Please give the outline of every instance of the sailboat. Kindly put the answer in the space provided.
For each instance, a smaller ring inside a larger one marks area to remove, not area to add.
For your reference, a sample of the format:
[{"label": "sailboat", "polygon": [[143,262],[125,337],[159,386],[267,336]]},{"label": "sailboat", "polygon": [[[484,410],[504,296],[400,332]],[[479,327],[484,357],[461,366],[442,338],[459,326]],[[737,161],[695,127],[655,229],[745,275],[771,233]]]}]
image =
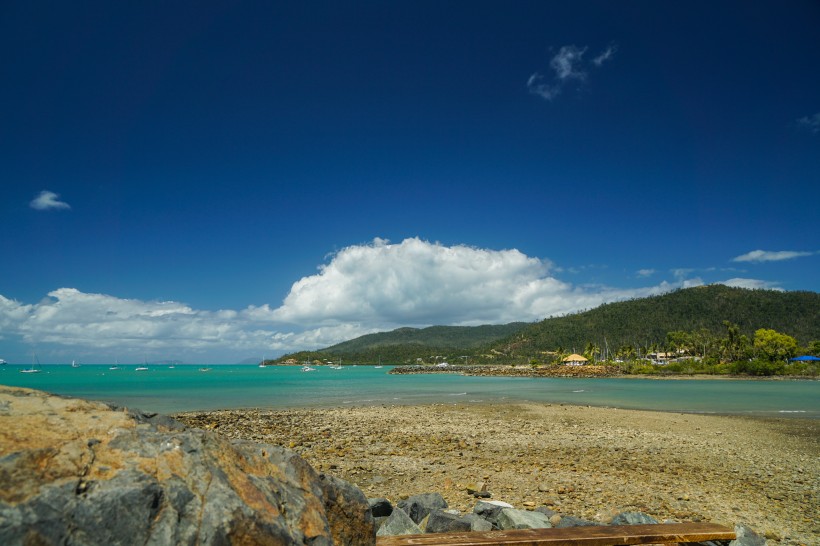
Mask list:
[{"label": "sailboat", "polygon": [[379,369],[383,367],[381,363],[381,359],[379,355],[379,360],[378,365],[377,365],[373,368],[378,369]]},{"label": "sailboat", "polygon": [[[32,364],[30,368],[20,370],[21,373],[41,373],[42,369],[36,354],[34,354]],[[36,368],[35,366],[36,363]]]},{"label": "sailboat", "polygon": [[72,360],[71,367],[74,368],[78,368],[80,367],[80,363],[75,360]]},{"label": "sailboat", "polygon": [[148,371],[147,363],[144,358],[144,363],[143,365],[136,368],[135,367],[135,371]]},{"label": "sailboat", "polygon": [[309,366],[310,362],[306,360],[302,368],[301,369],[302,372],[309,372],[316,371],[316,369]]},{"label": "sailboat", "polygon": [[118,360],[115,360],[115,364],[114,365],[109,367],[110,370],[118,370],[120,369],[118,364]]}]

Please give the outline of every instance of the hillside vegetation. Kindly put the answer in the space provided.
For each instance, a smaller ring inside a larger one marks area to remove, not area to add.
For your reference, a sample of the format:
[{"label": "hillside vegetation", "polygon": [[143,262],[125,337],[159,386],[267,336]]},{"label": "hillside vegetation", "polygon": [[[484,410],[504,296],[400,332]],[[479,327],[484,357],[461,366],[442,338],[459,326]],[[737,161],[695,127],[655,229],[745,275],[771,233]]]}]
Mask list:
[{"label": "hillside vegetation", "polygon": [[491,362],[515,363],[550,360],[549,355],[586,352],[597,358],[611,357],[616,354],[644,355],[651,351],[671,349],[670,333],[690,333],[696,337],[716,339],[727,334],[727,323],[735,336],[752,339],[758,329],[770,329],[792,336],[803,347],[820,338],[820,294],[813,292],[786,292],[732,288],[720,284],[686,289],[652,297],[607,304],[585,312],[542,320],[536,323],[514,323],[496,326],[460,327],[436,326],[422,329],[402,328],[389,332],[366,335],[322,350],[297,353],[281,357],[278,362],[293,358],[299,360],[343,360],[349,363],[373,363],[379,360],[386,364],[430,363],[442,359],[457,363],[460,357],[469,357],[470,363]]},{"label": "hillside vegetation", "polygon": [[534,324],[491,346],[504,354],[535,353],[541,351],[553,351],[560,348],[581,353],[589,342],[612,351],[624,346],[640,349],[656,345],[665,348],[668,332],[705,330],[714,335],[722,334],[725,330],[724,321],[737,325],[741,333],[751,338],[756,330],[762,328],[771,329],[788,334],[804,346],[812,340],[820,339],[820,294],[813,292],[787,292],[733,288],[721,285],[710,285],[680,290],[657,296],[607,304],[588,311],[562,317],[549,318]]},{"label": "hillside vegetation", "polygon": [[406,327],[391,331],[365,335],[318,351],[302,352],[283,356],[277,360],[282,361],[293,358],[300,362],[307,360],[337,360],[341,358],[349,363],[375,363],[381,359],[384,363],[407,363],[420,358],[426,360],[434,356],[474,355],[478,353],[496,341],[506,338],[529,325],[517,322],[501,325],[486,325],[471,327],[447,326],[434,326],[420,329]]}]

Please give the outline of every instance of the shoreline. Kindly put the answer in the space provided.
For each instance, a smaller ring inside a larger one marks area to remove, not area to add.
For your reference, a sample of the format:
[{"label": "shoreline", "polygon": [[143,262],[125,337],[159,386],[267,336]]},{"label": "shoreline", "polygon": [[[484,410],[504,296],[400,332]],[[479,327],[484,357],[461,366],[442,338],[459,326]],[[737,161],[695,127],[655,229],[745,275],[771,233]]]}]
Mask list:
[{"label": "shoreline", "polygon": [[554,366],[538,366],[534,368],[528,365],[505,366],[501,365],[465,365],[453,364],[446,367],[438,367],[431,365],[409,365],[394,366],[389,373],[397,375],[426,374],[450,374],[472,376],[563,378],[586,379],[637,379],[660,380],[724,380],[757,381],[820,381],[820,377],[779,375],[765,376],[698,374],[682,374],[678,373],[660,374],[622,374],[616,366],[597,365],[571,366],[564,365]]},{"label": "shoreline", "polygon": [[708,521],[725,524],[744,523],[767,536],[771,544],[811,544],[820,542],[820,528],[815,512],[820,502],[820,422],[811,419],[682,413],[536,403],[449,403],[405,406],[391,405],[283,410],[228,410],[175,414],[176,418],[191,426],[212,430],[225,436],[282,445],[300,453],[318,472],[327,472],[358,485],[370,497],[386,497],[395,502],[414,493],[440,492],[454,509],[470,511],[476,500],[465,491],[483,481],[494,498],[518,506],[546,506],[559,512],[605,523],[618,511],[640,510],[661,520]]}]

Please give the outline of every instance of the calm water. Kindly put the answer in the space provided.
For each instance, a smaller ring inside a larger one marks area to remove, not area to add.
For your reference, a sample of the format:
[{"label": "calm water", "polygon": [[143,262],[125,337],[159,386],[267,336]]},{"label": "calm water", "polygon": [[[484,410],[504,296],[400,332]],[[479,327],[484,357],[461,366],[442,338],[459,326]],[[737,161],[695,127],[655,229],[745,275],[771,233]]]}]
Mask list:
[{"label": "calm water", "polygon": [[669,380],[663,381],[632,379],[573,379],[470,377],[442,374],[420,375],[388,375],[389,367],[378,369],[368,366],[346,367],[340,371],[320,366],[315,372],[302,372],[299,367],[213,366],[205,373],[196,366],[150,366],[148,371],[136,372],[133,365],[110,371],[108,366],[84,365],[76,369],[66,365],[44,365],[40,374],[19,374],[20,366],[0,366],[0,384],[28,387],[65,395],[110,402],[129,407],[164,413],[186,411],[237,408],[290,408],[329,406],[434,403],[468,403],[518,401],[572,404],[669,411],[758,415],[820,419],[820,381]]}]

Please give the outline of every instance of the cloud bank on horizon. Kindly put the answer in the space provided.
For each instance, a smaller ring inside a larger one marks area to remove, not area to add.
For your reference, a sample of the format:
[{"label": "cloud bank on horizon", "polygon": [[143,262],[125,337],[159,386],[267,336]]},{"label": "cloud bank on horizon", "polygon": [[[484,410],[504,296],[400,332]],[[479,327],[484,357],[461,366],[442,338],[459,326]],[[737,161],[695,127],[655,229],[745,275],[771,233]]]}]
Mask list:
[{"label": "cloud bank on horizon", "polygon": [[[82,292],[73,288],[60,288],[49,293],[47,298],[35,304],[21,303],[0,295],[0,329],[4,336],[16,335],[26,344],[93,350],[99,353],[138,356],[149,350],[166,355],[186,355],[190,358],[236,359],[238,355],[279,353],[324,347],[365,334],[405,326],[502,324],[517,321],[532,321],[595,307],[603,303],[653,295],[676,289],[704,284],[698,277],[688,278],[679,269],[676,281],[629,289],[575,286],[555,277],[553,264],[547,260],[530,257],[517,250],[491,250],[459,245],[449,246],[412,237],[394,245],[383,239],[338,250],[315,274],[296,281],[280,307],[252,306],[239,310],[199,310],[175,301],[146,301]],[[752,279],[732,278],[721,284],[750,288],[778,288],[773,283]]]}]

